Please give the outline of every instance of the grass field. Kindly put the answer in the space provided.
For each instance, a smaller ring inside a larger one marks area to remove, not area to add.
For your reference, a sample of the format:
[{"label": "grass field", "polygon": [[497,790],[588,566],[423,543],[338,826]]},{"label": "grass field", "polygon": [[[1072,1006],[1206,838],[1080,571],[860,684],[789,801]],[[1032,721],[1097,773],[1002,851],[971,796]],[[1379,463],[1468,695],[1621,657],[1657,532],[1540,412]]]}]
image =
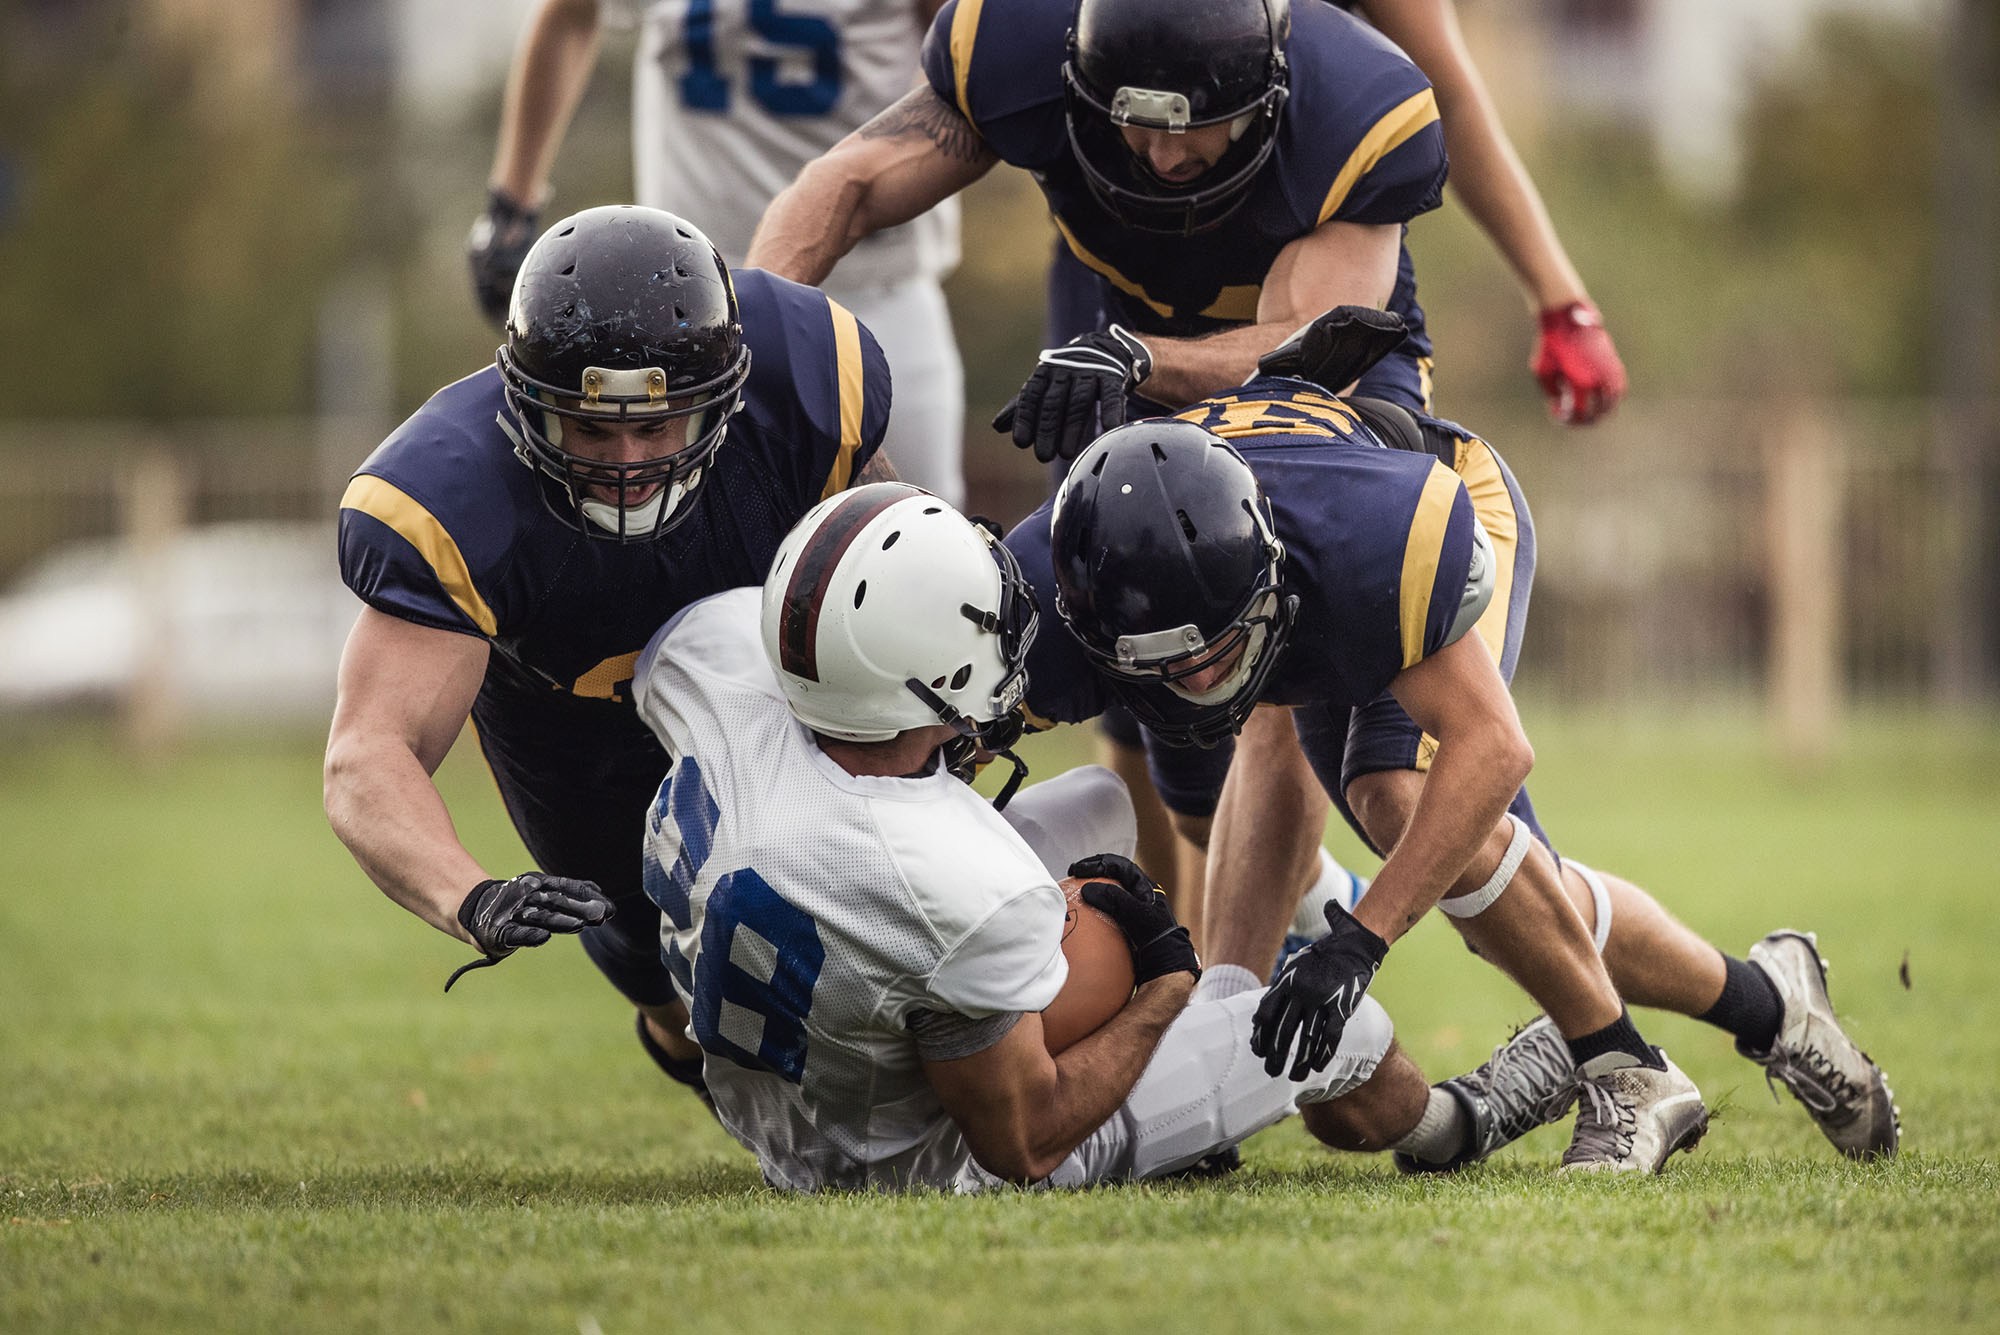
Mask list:
[{"label": "grass field", "polygon": [[[1656,1181],[1560,1181],[1549,1172],[1567,1133],[1550,1128],[1460,1180],[1400,1181],[1385,1162],[1322,1153],[1293,1125],[1252,1140],[1245,1170],[1223,1181],[978,1199],[782,1198],[763,1190],[751,1159],[642,1059],[622,1003],[566,941],[438,991],[465,952],[380,898],[323,825],[314,740],[209,743],[154,771],[135,770],[94,732],[15,731],[0,745],[0,1232],[0,1331],[473,1329],[562,1331],[1366,1329],[1910,1330],[2000,1327],[2000,1026],[1995,1026],[1996,868],[2000,868],[2000,726],[1909,716],[1858,722],[1839,761],[1808,777],[1766,762],[1754,718],[1710,713],[1623,724],[1569,722],[1530,704],[1538,805],[1560,846],[1651,886],[1697,928],[1735,953],[1776,925],[1817,928],[1841,1009],[1893,1078],[1905,1116],[1905,1153],[1894,1165],[1847,1165],[1717,1032],[1686,1020],[1639,1016],[1721,1110],[1704,1146]],[[1436,1077],[1475,1063],[1530,1006],[1433,921],[1399,945],[1375,987],[1415,1057]],[[466,839],[496,870],[525,867],[484,772],[462,747],[440,776]],[[1076,752],[1051,738],[1036,757],[1047,771]]]}]

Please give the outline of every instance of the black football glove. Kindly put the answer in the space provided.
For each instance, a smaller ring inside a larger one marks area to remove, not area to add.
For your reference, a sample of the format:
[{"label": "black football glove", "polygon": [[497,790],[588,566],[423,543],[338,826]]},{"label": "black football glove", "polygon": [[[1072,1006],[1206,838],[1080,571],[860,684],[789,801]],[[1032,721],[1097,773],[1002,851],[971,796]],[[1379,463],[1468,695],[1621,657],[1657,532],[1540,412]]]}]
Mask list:
[{"label": "black football glove", "polygon": [[1396,313],[1363,306],[1345,305],[1332,308],[1298,330],[1258,360],[1258,374],[1302,379],[1322,386],[1330,393],[1338,394],[1405,341],[1407,325]]},{"label": "black football glove", "polygon": [[514,283],[526,255],[538,236],[538,210],[523,205],[501,189],[490,188],[486,210],[475,220],[468,238],[468,256],[474,289],[480,308],[488,318],[501,323],[507,318]]},{"label": "black football glove", "polygon": [[1068,876],[1083,878],[1106,878],[1116,882],[1116,886],[1092,883],[1081,887],[1080,899],[1110,917],[1126,939],[1133,959],[1135,987],[1151,980],[1184,971],[1199,977],[1202,968],[1186,927],[1177,921],[1165,896],[1146,873],[1126,857],[1106,853],[1083,858],[1069,865]]},{"label": "black football glove", "polygon": [[1293,955],[1265,995],[1254,1016],[1250,1040],[1252,1054],[1264,1058],[1266,1073],[1275,1076],[1282,1072],[1296,1036],[1297,1048],[1289,1078],[1302,1081],[1309,1072],[1323,1070],[1336,1051],[1346,1024],[1358,1006],[1388,950],[1388,944],[1334,902],[1324,906],[1330,933]]},{"label": "black football glove", "polygon": [[1010,433],[1015,446],[1034,449],[1036,459],[1047,464],[1058,456],[1074,460],[1101,432],[1125,423],[1126,394],[1152,374],[1153,358],[1145,343],[1115,323],[1108,330],[1083,334],[1061,347],[1041,350],[1036,371],[992,421],[993,430]]},{"label": "black football glove", "polygon": [[615,905],[593,882],[529,872],[506,881],[486,879],[474,888],[461,903],[457,915],[484,957],[456,970],[446,984],[446,992],[467,970],[494,965],[517,949],[542,945],[555,933],[572,934],[607,921],[615,912]]}]

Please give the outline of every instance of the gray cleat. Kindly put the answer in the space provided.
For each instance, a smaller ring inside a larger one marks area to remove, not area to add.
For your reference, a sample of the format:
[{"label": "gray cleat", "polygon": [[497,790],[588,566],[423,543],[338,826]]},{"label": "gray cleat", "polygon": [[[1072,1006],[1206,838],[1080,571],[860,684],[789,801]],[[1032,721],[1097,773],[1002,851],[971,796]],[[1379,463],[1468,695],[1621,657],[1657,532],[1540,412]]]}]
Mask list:
[{"label": "gray cleat", "polygon": [[1453,1159],[1435,1164],[1398,1151],[1393,1157],[1397,1170],[1409,1174],[1455,1171],[1478,1162],[1532,1130],[1561,1118],[1576,1099],[1578,1087],[1576,1068],[1566,1042],[1550,1018],[1542,1015],[1516,1033],[1508,1042],[1495,1049],[1488,1061],[1472,1072],[1443,1081],[1436,1087],[1450,1094],[1465,1110],[1472,1125],[1471,1147]]},{"label": "gray cleat", "polygon": [[1779,929],[1752,946],[1747,957],[1771,979],[1784,1010],[1778,1036],[1768,1053],[1740,1052],[1766,1069],[1767,1082],[1782,1082],[1805,1107],[1817,1126],[1842,1154],[1857,1159],[1895,1156],[1900,1142],[1899,1112],[1883,1072],[1844,1032],[1831,1005],[1825,981],[1827,966],[1817,951],[1815,934]]},{"label": "gray cleat", "polygon": [[1643,1066],[1624,1053],[1611,1053],[1593,1060],[1580,1070],[1579,1103],[1575,1133],[1558,1171],[1617,1171],[1658,1173],[1673,1153],[1694,1148],[1705,1132],[1709,1117],[1696,1085],[1661,1051],[1664,1070]]}]

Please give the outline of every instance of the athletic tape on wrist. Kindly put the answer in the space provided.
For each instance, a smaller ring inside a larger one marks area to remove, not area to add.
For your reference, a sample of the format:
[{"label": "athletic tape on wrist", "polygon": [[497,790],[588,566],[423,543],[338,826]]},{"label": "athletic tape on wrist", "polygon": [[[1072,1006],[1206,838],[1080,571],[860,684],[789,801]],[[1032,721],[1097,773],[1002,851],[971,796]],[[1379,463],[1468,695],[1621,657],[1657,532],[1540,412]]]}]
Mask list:
[{"label": "athletic tape on wrist", "polygon": [[1486,910],[1510,884],[1526,855],[1532,836],[1526,823],[1511,813],[1507,814],[1514,827],[1514,834],[1501,861],[1486,883],[1476,891],[1440,901],[1438,907],[1448,915],[1457,918],[1470,918]]},{"label": "athletic tape on wrist", "polygon": [[1611,927],[1613,910],[1608,890],[1599,874],[1587,866],[1569,858],[1564,858],[1564,865],[1575,870],[1584,880],[1592,895],[1595,914],[1593,931],[1595,950],[1602,955]]}]

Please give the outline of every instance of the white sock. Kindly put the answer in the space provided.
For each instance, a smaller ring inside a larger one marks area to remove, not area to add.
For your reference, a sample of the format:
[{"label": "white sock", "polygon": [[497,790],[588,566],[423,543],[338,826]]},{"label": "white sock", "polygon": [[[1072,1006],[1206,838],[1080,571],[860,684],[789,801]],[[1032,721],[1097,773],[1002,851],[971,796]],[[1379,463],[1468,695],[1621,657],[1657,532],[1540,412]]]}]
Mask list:
[{"label": "white sock", "polygon": [[1465,1151],[1472,1127],[1469,1117],[1459,1100],[1434,1085],[1429,1091],[1426,1106],[1417,1126],[1391,1148],[1424,1162],[1445,1163]]},{"label": "white sock", "polygon": [[1316,940],[1328,931],[1323,907],[1330,899],[1351,912],[1367,887],[1367,882],[1349,872],[1325,849],[1319,849],[1319,872],[1315,881],[1306,891],[1297,907],[1289,932]]},{"label": "white sock", "polygon": [[1262,989],[1266,984],[1245,967],[1229,964],[1217,964],[1205,967],[1191,998],[1191,1002],[1218,1001],[1248,991]]}]

